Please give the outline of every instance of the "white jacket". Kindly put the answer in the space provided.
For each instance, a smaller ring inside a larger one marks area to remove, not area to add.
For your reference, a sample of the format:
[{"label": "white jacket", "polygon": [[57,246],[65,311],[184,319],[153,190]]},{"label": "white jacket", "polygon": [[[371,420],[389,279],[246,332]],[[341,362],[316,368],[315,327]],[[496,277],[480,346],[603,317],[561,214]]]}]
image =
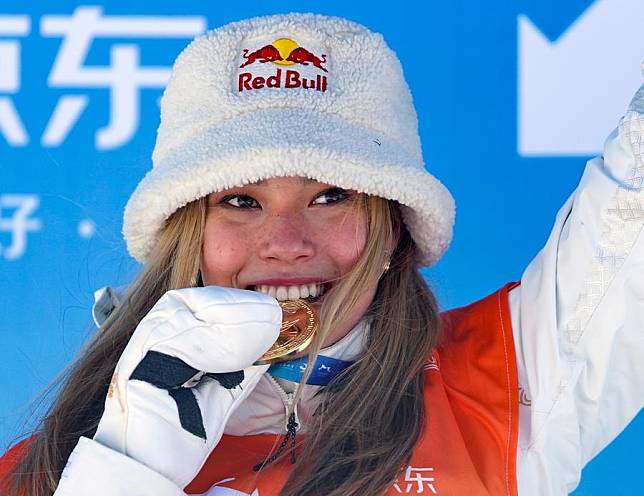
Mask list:
[{"label": "white jacket", "polygon": [[[521,392],[519,442],[517,465],[519,494],[523,496],[561,496],[573,491],[578,485],[582,468],[623,430],[641,409],[644,403],[644,282],[644,189],[644,91],[641,87],[620,125],[607,139],[603,155],[588,162],[579,185],[558,213],[552,232],[545,246],[524,272],[520,286],[510,292],[510,305]],[[251,395],[234,414],[226,428],[226,433],[238,435],[283,432],[293,384],[265,375]],[[110,484],[99,494],[110,495],[129,494],[134,480],[146,480],[146,487],[136,484],[138,495],[183,494],[182,490],[169,488],[168,481],[131,459],[84,439],[72,456],[81,456],[91,450],[98,471],[109,467]],[[327,356],[350,359],[361,353],[365,324],[361,323],[339,342],[324,351]],[[119,296],[112,291],[104,289],[96,293],[95,318],[99,324]],[[298,406],[299,423],[306,429],[307,419],[315,407],[315,386],[307,386],[302,403]],[[213,496],[238,494],[229,489],[214,487],[206,494]],[[95,480],[96,474],[86,473],[88,481]]]}]

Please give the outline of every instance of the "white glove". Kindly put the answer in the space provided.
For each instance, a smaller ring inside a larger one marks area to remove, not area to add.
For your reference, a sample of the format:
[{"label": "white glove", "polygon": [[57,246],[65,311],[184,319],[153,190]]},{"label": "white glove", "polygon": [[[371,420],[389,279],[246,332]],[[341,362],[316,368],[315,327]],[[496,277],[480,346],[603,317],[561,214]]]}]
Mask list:
[{"label": "white glove", "polygon": [[[197,475],[210,453],[220,440],[228,419],[237,406],[248,396],[269,366],[251,366],[277,340],[283,313],[275,299],[257,292],[210,286],[168,291],[154,306],[135,330],[117,364],[105,404],[105,410],[93,440],[136,460],[183,488]],[[203,373],[224,374],[216,379]]]}]

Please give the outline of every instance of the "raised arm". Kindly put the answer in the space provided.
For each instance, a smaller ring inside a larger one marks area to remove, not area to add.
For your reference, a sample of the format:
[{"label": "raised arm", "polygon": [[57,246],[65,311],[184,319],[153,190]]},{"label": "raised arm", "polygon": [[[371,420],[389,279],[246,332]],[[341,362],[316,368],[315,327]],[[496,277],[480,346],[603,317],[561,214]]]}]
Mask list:
[{"label": "raised arm", "polygon": [[644,92],[643,85],[636,94],[618,127],[606,140],[603,156],[589,160],[579,185],[559,212],[552,232],[544,248],[525,271],[519,287],[510,296],[521,389],[519,460],[519,495],[565,495],[577,487],[582,467],[618,435],[637,414],[644,404],[644,239]]}]

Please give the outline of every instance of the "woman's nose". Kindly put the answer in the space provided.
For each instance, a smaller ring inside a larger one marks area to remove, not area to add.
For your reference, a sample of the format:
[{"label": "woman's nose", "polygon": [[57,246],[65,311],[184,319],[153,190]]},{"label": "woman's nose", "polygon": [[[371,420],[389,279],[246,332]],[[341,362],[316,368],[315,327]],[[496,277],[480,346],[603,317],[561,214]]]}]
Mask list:
[{"label": "woman's nose", "polygon": [[300,216],[292,215],[280,215],[278,214],[273,216],[268,220],[263,231],[263,239],[260,245],[260,256],[264,259],[271,261],[279,261],[288,263],[303,262],[310,258],[314,255],[314,245],[309,235],[309,230],[305,222]]}]

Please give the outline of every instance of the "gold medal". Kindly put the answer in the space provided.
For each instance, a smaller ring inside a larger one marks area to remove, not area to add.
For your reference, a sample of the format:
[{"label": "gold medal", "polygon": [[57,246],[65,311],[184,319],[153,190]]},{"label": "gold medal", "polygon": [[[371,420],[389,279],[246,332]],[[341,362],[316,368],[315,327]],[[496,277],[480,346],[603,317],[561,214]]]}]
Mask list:
[{"label": "gold medal", "polygon": [[319,327],[319,318],[312,306],[302,299],[291,301],[280,301],[279,304],[283,312],[283,318],[279,336],[277,340],[269,350],[254,363],[257,365],[267,364],[285,360],[291,355],[306,349],[311,342]]}]

